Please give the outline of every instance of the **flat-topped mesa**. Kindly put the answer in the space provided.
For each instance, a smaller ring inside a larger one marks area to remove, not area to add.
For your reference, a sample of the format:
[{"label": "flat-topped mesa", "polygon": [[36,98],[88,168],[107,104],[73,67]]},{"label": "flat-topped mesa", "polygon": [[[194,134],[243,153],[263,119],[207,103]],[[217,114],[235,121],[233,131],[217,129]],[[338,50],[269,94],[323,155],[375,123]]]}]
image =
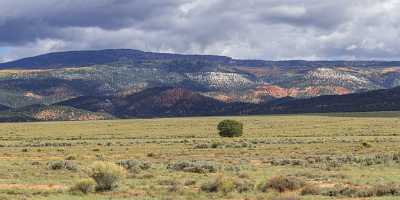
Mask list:
[{"label": "flat-topped mesa", "polygon": [[230,57],[209,55],[189,55],[165,53],[156,53],[130,49],[107,49],[105,50],[72,51],[51,53],[17,60],[0,64],[0,67],[5,68],[18,68],[41,69],[63,68],[68,67],[77,67],[97,65],[118,64],[133,64],[142,63],[148,61],[166,61],[166,62],[183,60],[198,61],[206,61],[214,63],[228,63],[232,60]]},{"label": "flat-topped mesa", "polygon": [[389,67],[400,66],[400,61],[317,61],[295,60],[272,61],[268,60],[246,60],[234,59],[226,56],[210,55],[190,55],[170,53],[162,53],[148,52],[131,49],[106,49],[102,50],[94,50],[72,51],[58,52],[45,54],[21,59],[4,63],[0,63],[0,68],[42,69],[50,69],[72,67],[77,67],[97,65],[105,65],[114,64],[127,65],[147,63],[145,61],[162,61],[166,62],[177,61],[192,61],[205,62],[209,64],[231,66],[265,67],[281,67],[288,68],[305,67],[305,66],[314,68],[323,67],[340,67],[344,66],[351,67]]}]

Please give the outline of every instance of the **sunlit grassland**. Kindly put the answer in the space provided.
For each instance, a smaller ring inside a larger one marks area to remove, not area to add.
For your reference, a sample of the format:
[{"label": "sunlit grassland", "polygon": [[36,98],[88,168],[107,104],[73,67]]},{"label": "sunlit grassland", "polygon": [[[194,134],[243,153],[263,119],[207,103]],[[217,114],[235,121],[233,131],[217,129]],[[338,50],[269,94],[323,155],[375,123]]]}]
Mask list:
[{"label": "sunlit grassland", "polygon": [[[173,199],[268,199],[278,195],[272,191],[265,193],[255,190],[244,193],[233,192],[228,194],[200,192],[200,185],[218,175],[235,178],[244,173],[255,185],[277,175],[290,175],[300,177],[312,183],[331,184],[348,184],[361,186],[400,181],[400,164],[393,162],[387,162],[380,164],[365,165],[358,163],[345,163],[339,166],[281,165],[272,165],[272,161],[289,160],[305,161],[310,156],[316,157],[333,156],[331,157],[352,156],[367,157],[373,155],[400,152],[400,112],[383,112],[381,113],[366,113],[315,115],[317,114],[298,115],[247,116],[233,117],[210,117],[143,119],[104,121],[72,122],[8,123],[0,124],[0,197],[7,199],[23,198],[34,199],[110,199],[164,199],[169,196]],[[73,195],[66,190],[78,180],[86,177],[85,168],[96,160],[115,161],[131,159],[149,162],[153,165],[149,170],[143,171],[125,179],[118,190],[111,192],[82,195]],[[166,170],[167,164],[183,160],[197,160],[215,162],[220,168],[217,173],[202,174]],[[243,138],[220,138],[217,133],[216,126],[220,120],[229,118],[241,121],[245,128]],[[63,160],[70,155],[77,157],[72,162],[78,166],[78,171],[58,170],[50,170],[47,166],[48,161]],[[170,191],[166,185],[158,184],[165,180],[173,180],[179,182],[179,191]],[[313,196],[303,196],[302,199],[334,199],[339,197]],[[195,181],[194,185],[184,186],[183,182],[189,179]],[[62,189],[50,189],[43,186],[56,185]],[[388,196],[373,199],[397,199]],[[28,188],[16,187],[15,183]],[[33,188],[41,185],[45,188]]]},{"label": "sunlit grassland", "polygon": [[0,133],[3,139],[11,139],[20,137],[24,139],[38,138],[42,139],[73,138],[79,137],[86,138],[190,138],[217,138],[216,130],[216,126],[219,121],[226,118],[231,118],[239,120],[245,124],[246,138],[270,137],[286,137],[315,136],[319,137],[326,136],[340,136],[397,135],[400,127],[400,113],[394,112],[376,113],[376,117],[370,113],[342,114],[338,115],[344,117],[335,117],[336,115],[283,115],[261,116],[225,117],[203,117],[181,118],[145,119],[102,121],[68,122],[17,123],[6,123],[0,124]]}]

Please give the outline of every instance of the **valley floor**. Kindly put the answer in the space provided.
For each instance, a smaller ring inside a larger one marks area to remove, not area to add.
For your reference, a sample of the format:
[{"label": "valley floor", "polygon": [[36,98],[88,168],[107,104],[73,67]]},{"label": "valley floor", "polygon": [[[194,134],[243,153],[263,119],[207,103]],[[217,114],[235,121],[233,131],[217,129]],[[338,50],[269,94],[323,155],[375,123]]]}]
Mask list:
[{"label": "valley floor", "polygon": [[[381,112],[379,113],[366,113],[289,115],[231,117],[209,117],[123,120],[109,121],[75,122],[5,123],[0,124],[0,199],[166,199],[248,199],[252,200],[271,199],[301,199],[305,200],[334,199],[372,199],[387,200],[400,198],[400,147],[400,112]],[[137,163],[145,163],[146,167],[130,169],[118,188],[112,192],[91,193],[87,195],[72,193],[68,190],[80,179],[86,178],[87,167],[97,160],[116,162],[123,160],[133,160]],[[238,138],[219,138],[216,129],[218,122],[227,118],[242,121],[245,128],[243,137]],[[272,177],[283,176],[291,180],[302,180],[302,186],[282,193],[270,188],[263,190],[264,186]],[[227,182],[228,188],[213,192],[204,188],[217,178]],[[53,162],[67,162],[69,167],[64,166],[60,169],[50,169]],[[318,192],[308,195],[304,188],[313,186]],[[182,165],[191,165],[190,169],[179,168]],[[228,186],[231,181],[233,185],[232,190]]]}]

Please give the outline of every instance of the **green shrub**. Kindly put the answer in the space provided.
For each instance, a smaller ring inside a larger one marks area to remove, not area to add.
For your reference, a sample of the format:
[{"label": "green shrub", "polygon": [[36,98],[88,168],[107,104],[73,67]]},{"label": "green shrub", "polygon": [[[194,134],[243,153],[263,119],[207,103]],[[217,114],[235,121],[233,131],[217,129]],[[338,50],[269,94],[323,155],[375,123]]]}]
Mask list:
[{"label": "green shrub", "polygon": [[228,180],[222,182],[220,186],[219,185],[219,190],[224,193],[226,194],[227,193],[232,192],[235,188],[234,182],[233,181],[228,179]]},{"label": "green shrub", "polygon": [[87,194],[93,192],[95,188],[96,182],[94,180],[90,179],[84,179],[79,181],[71,188],[70,189],[71,192],[80,192],[84,194]]},{"label": "green shrub", "polygon": [[125,173],[124,169],[121,167],[112,163],[106,162],[96,161],[89,167],[88,174],[96,183],[96,190],[101,191],[113,190],[114,188],[118,187],[118,182],[124,177]]},{"label": "green shrub", "polygon": [[240,122],[233,120],[223,120],[218,124],[217,128],[219,131],[219,135],[223,137],[238,137],[242,135],[243,133],[243,124]]}]

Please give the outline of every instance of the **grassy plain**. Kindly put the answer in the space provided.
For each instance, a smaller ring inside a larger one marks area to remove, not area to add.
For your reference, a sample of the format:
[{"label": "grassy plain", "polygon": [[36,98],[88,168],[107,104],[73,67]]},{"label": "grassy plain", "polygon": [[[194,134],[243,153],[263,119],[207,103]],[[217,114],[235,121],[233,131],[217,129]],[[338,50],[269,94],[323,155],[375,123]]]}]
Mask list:
[{"label": "grassy plain", "polygon": [[[104,121],[24,123],[0,123],[0,199],[161,199],[273,199],[277,197],[295,197],[306,200],[329,199],[360,199],[360,192],[379,185],[386,188],[392,187],[392,183],[400,182],[400,112],[383,112],[375,113],[284,115],[229,117],[210,117],[147,119]],[[116,162],[122,160],[135,160],[151,163],[151,168],[128,173],[118,189],[112,192],[93,193],[88,195],[70,193],[67,189],[80,179],[87,177],[85,168],[97,160]],[[307,184],[314,185],[325,191],[318,195],[300,195],[301,189],[280,194],[272,189],[262,192],[256,187],[272,177],[279,175],[294,177],[304,180]],[[218,176],[245,182],[255,186],[248,191],[214,192],[201,191],[201,186]],[[215,126],[223,119],[234,119],[243,122],[245,128],[243,137],[238,138],[219,138]],[[178,171],[167,169],[168,164],[194,160],[212,163],[218,170],[212,173],[197,173]],[[65,160],[69,157],[73,157],[70,162],[75,166],[75,170],[51,170],[48,166],[48,162]],[[392,195],[384,194],[366,198],[383,200],[398,199],[397,193]],[[339,187],[345,187],[343,192]]]}]

